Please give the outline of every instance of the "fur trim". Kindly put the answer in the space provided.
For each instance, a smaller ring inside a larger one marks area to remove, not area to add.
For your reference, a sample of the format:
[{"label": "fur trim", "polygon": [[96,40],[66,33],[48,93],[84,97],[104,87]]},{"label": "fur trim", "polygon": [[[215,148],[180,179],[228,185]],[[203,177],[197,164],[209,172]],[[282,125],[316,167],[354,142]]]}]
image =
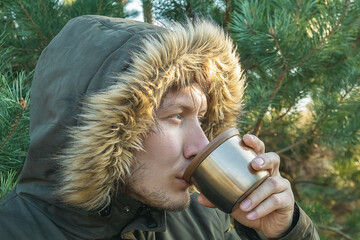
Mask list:
[{"label": "fur trim", "polygon": [[89,96],[85,101],[80,118],[80,126],[73,127],[70,132],[71,142],[64,152],[59,161],[62,165],[63,177],[60,191],[58,193],[67,204],[87,210],[96,210],[107,206],[113,196],[129,174],[134,160],[131,153],[142,149],[142,141],[151,127],[154,123],[154,111],[160,104],[162,98],[171,87],[179,88],[197,83],[208,92],[208,108],[203,125],[206,135],[211,139],[226,129],[237,125],[237,119],[242,107],[241,101],[244,89],[244,81],[241,77],[240,69],[237,56],[231,40],[220,28],[206,21],[199,21],[185,26],[178,24],[171,25],[168,30],[158,34],[158,38],[151,38],[144,40],[142,50],[134,54],[132,59],[133,63],[129,70],[118,75],[121,81],[99,93]]}]

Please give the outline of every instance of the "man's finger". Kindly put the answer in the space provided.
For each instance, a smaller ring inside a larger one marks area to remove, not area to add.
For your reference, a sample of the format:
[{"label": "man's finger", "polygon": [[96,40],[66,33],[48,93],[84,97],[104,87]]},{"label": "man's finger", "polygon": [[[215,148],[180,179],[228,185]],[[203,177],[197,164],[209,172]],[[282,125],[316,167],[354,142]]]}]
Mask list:
[{"label": "man's finger", "polygon": [[268,170],[271,176],[272,175],[279,175],[279,171],[280,159],[279,155],[273,152],[268,152],[270,153],[261,154],[252,160],[251,165],[254,169],[258,171],[263,170]]},{"label": "man's finger", "polygon": [[257,154],[261,154],[265,152],[265,146],[263,142],[259,138],[254,135],[250,134],[245,134],[242,139],[245,144],[253,149]]},{"label": "man's finger", "polygon": [[[281,209],[282,212],[287,212],[292,210],[293,202],[289,200],[289,195],[288,191],[284,191],[270,196],[260,204],[254,209],[247,214],[247,218],[250,220],[254,220],[265,217],[267,215],[271,213],[280,209]],[[284,214],[284,217],[289,218],[288,216],[291,216],[291,214]]]},{"label": "man's finger", "polygon": [[257,207],[259,205],[266,199],[272,196],[272,195],[280,193],[285,191],[290,188],[290,184],[288,180],[278,176],[274,177],[270,177],[268,178],[258,187],[240,204],[240,208],[244,211],[250,211]]}]

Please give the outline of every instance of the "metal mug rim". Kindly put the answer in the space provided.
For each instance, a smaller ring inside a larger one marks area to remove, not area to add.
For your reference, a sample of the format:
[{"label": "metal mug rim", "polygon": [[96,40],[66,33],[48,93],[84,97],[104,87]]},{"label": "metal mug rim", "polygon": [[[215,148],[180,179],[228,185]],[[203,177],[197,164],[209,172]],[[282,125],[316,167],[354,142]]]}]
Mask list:
[{"label": "metal mug rim", "polygon": [[199,153],[198,153],[190,163],[186,169],[183,178],[188,182],[190,182],[193,174],[198,167],[210,154],[212,152],[219,146],[228,139],[232,137],[240,134],[237,128],[230,128],[220,134],[216,137]]}]

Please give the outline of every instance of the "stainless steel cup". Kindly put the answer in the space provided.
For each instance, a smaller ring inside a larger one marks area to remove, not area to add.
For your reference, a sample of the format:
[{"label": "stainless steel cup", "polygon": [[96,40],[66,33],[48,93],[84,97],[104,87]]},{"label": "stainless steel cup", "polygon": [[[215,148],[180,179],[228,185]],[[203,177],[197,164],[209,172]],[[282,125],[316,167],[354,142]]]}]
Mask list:
[{"label": "stainless steel cup", "polygon": [[234,128],[231,128],[222,133],[212,141],[191,161],[184,174],[184,180],[192,182],[205,197],[218,208],[227,213],[231,213],[235,205],[247,196],[269,176],[268,171],[256,171],[251,167],[250,162],[257,156],[252,150],[244,145],[240,138],[238,130]]}]

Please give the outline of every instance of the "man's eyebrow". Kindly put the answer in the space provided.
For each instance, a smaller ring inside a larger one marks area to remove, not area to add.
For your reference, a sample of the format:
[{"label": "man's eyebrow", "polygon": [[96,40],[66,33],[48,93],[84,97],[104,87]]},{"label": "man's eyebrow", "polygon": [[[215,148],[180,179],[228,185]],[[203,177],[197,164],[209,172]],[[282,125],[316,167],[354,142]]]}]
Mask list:
[{"label": "man's eyebrow", "polygon": [[196,107],[195,104],[187,103],[167,103],[169,104],[164,104],[160,105],[159,110],[165,110],[173,108],[180,108],[188,110],[193,109],[197,108]]},{"label": "man's eyebrow", "polygon": [[[190,111],[196,109],[196,107],[197,107],[193,101],[189,102],[185,101],[180,101],[182,102],[172,102],[165,104],[161,104],[158,109],[159,110],[164,110],[164,111],[172,109],[180,108],[184,110]],[[206,104],[204,105],[206,106],[200,106],[200,111],[203,111],[207,109]]]}]

